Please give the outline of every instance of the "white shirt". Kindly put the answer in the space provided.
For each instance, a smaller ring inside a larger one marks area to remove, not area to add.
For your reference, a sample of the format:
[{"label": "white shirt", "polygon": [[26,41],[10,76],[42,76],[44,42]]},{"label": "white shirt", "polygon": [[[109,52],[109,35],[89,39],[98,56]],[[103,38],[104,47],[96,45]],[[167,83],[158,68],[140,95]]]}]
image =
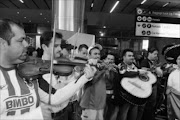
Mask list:
[{"label": "white shirt", "polygon": [[169,86],[175,89],[180,92],[180,69],[177,69],[175,70],[169,75],[168,80],[168,86]]}]

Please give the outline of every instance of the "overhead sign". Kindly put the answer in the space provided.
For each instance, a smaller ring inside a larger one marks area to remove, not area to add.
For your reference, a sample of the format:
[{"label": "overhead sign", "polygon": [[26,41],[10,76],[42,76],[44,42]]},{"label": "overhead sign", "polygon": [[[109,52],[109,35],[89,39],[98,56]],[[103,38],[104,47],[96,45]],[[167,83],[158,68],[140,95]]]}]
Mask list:
[{"label": "overhead sign", "polygon": [[178,24],[171,24],[157,23],[141,22],[136,22],[136,35],[139,36],[144,36],[159,37],[165,37],[176,38],[180,38],[180,25]]},{"label": "overhead sign", "polygon": [[[138,36],[142,36],[159,37],[165,37],[176,38],[180,38],[180,19],[178,18],[167,17],[169,15],[178,15],[176,14],[169,14],[161,13],[161,16],[159,13],[159,17],[157,14],[153,14],[156,12],[152,11],[146,12],[148,11],[143,9],[137,8],[136,25],[135,35]],[[180,12],[179,13],[180,15]],[[166,18],[165,16],[166,15]]]},{"label": "overhead sign", "polygon": [[180,11],[164,11],[150,10],[139,8],[137,8],[136,13],[138,15],[143,15],[156,16],[167,17],[180,18]]},{"label": "overhead sign", "polygon": [[165,23],[176,24],[180,24],[180,19],[178,18],[171,18],[158,16],[157,18],[157,16],[153,16],[141,15],[137,15],[136,17],[136,21],[139,22],[146,22],[161,23]]}]

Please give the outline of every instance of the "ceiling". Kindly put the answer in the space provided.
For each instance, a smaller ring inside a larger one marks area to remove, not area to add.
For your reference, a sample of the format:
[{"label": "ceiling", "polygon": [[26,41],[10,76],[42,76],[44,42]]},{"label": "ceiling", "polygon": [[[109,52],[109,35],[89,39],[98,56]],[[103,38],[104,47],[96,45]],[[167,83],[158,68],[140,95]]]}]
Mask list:
[{"label": "ceiling", "polygon": [[[0,17],[3,18],[11,18],[16,19],[22,22],[41,23],[45,23],[50,24],[51,18],[51,14],[52,4],[52,0],[23,0],[24,2],[25,3],[21,3],[20,0],[0,0]],[[139,4],[144,0],[120,0],[119,4],[113,12],[114,13],[132,14],[136,13],[135,12],[136,7],[139,7],[149,9],[166,11],[173,10],[180,10],[180,0],[147,0],[143,5]],[[117,0],[86,0],[85,7],[86,14],[88,12],[96,12],[109,13],[109,12]],[[168,2],[170,2],[170,4],[165,7],[161,7]],[[91,5],[93,2],[93,7],[91,7]]]},{"label": "ceiling", "polygon": [[[25,2],[21,4],[20,0],[0,0],[0,18],[8,18],[16,20],[21,22],[28,23],[32,23],[45,24],[50,25],[51,21],[51,20],[52,0],[22,0]],[[180,0],[147,0],[143,5],[139,4],[144,0],[118,0],[120,1],[116,8],[115,9],[111,14],[135,14],[135,10],[137,6],[138,7],[149,9],[167,11],[174,11],[180,10]],[[91,13],[104,13],[108,14],[113,6],[117,0],[86,0],[85,5],[85,14]],[[171,3],[165,7],[161,7],[167,2]],[[93,7],[91,7],[91,6],[93,2]]]},{"label": "ceiling", "polygon": [[[135,12],[136,7],[147,8],[145,9],[161,10],[165,10],[163,11],[170,10],[180,10],[180,0],[147,0],[142,6],[141,3],[144,0],[119,0],[120,1],[117,7],[113,12],[117,13],[121,13],[132,14]],[[110,11],[112,7],[115,3],[117,0],[86,0],[86,11],[89,12],[110,12]],[[170,4],[165,7],[161,7],[168,2],[170,2]],[[94,3],[94,7],[92,8],[90,7],[92,2]]]},{"label": "ceiling", "polygon": [[46,9],[50,10],[51,8],[52,0],[22,0],[25,2],[23,3],[22,3],[18,0],[0,0],[0,7],[3,8],[18,9]]}]

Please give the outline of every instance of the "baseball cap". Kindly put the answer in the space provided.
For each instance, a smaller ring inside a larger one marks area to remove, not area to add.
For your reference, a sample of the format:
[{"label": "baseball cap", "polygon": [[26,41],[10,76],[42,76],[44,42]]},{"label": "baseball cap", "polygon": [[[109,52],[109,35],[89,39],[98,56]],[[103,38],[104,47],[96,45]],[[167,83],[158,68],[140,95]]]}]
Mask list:
[{"label": "baseball cap", "polygon": [[88,50],[88,55],[92,49],[96,48],[100,50],[101,51],[102,50],[102,46],[100,44],[96,44],[94,45],[89,47]]}]

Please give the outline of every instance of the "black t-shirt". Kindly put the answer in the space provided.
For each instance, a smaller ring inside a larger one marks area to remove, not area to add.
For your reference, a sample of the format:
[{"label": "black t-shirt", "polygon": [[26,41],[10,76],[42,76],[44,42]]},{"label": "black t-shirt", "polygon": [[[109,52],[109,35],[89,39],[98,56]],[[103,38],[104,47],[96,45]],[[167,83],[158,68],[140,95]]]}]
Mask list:
[{"label": "black t-shirt", "polygon": [[153,63],[148,59],[145,59],[141,61],[140,65],[141,69],[142,67],[151,68],[151,67]]}]

